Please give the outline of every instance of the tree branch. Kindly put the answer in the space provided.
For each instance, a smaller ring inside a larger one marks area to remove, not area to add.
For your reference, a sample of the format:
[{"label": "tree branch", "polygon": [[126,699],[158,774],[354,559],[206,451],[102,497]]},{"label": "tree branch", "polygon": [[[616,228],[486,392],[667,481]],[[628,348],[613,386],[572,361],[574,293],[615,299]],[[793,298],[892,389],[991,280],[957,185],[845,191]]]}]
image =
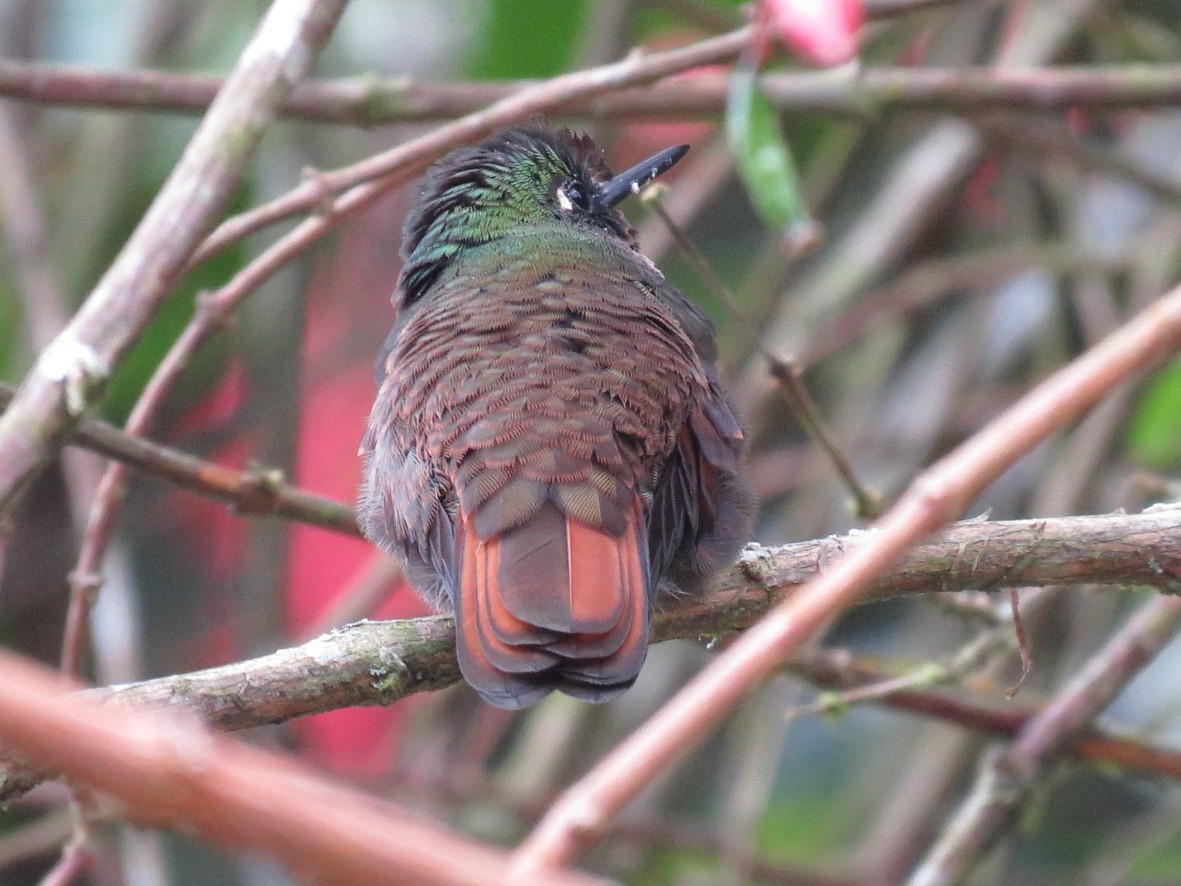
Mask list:
[{"label": "tree branch", "polygon": [[1181,623],[1181,598],[1160,597],[1146,602],[1089,662],[1037,715],[1028,721],[1012,746],[985,758],[973,791],[909,881],[910,886],[945,886],[963,882],[1004,832],[1013,824],[1030,791],[1073,742],[1078,735],[1156,655],[1176,633]]},{"label": "tree branch", "polygon": [[[968,729],[1002,738],[1015,738],[1041,712],[1037,709],[1013,704],[1006,700],[1002,705],[985,698],[966,696],[962,690],[903,689],[886,694],[877,701],[884,707],[953,723]],[[1115,766],[1155,777],[1181,781],[1181,750],[1150,743],[1122,734],[1113,729],[1095,727],[1082,734],[1069,747],[1069,752],[1081,760]],[[841,650],[813,649],[798,653],[787,665],[791,672],[817,686],[829,689],[851,689],[879,683],[895,675],[881,668],[869,665]]]},{"label": "tree branch", "polygon": [[[238,470],[198,458],[190,454],[136,435],[130,435],[101,420],[85,420],[78,425],[67,442],[87,449],[173,483],[182,489],[228,503],[236,512],[247,515],[272,515],[321,527],[355,537],[360,537],[352,505],[324,497],[289,485],[278,470]],[[13,395],[13,388],[0,383],[0,410],[8,403]]]},{"label": "tree branch", "polygon": [[275,0],[169,178],[130,239],[72,321],[42,354],[0,420],[0,511],[4,511],[27,480],[65,434],[100,397],[112,372],[138,337],[172,287],[199,242],[238,184],[240,173],[294,82],[303,76],[343,10],[344,0]]},{"label": "tree branch", "polygon": [[[458,681],[451,618],[432,617],[383,622],[358,622],[271,655],[202,671],[91,691],[135,705],[192,709],[210,723],[227,730],[251,728],[344,707],[388,704],[412,694],[444,688]],[[935,539],[910,549],[890,571],[873,584],[867,599],[882,600],[902,596],[961,590],[996,590],[1011,586],[1089,583],[1174,588],[1181,579],[1181,507],[1159,507],[1143,513],[998,522],[967,521],[954,525]],[[850,551],[867,544],[867,533],[772,547],[752,546],[699,597],[670,598],[654,618],[654,639],[713,637],[749,626],[815,575],[833,569]],[[21,794],[43,779],[46,774],[12,766],[0,771],[0,802]]]},{"label": "tree branch", "polygon": [[[311,773],[291,760],[203,730],[200,725],[154,711],[135,711],[103,704],[68,691],[68,683],[14,653],[0,651],[0,738],[80,782],[120,800],[127,819],[154,827],[183,827],[221,845],[265,852],[309,880],[317,883],[422,884],[453,886],[508,882],[506,853],[457,834],[409,811]],[[558,872],[545,882],[586,885],[602,881],[573,872]]]},{"label": "tree branch", "polygon": [[[317,219],[320,235],[344,216],[421,171],[438,156],[502,126],[540,112],[551,111],[578,99],[587,99],[623,87],[640,85],[693,68],[725,61],[737,55],[750,39],[752,27],[744,27],[730,33],[674,49],[646,54],[636,51],[619,61],[558,76],[520,89],[405,144],[341,169],[318,173],[284,195],[224,221],[195,252],[193,263],[201,262],[231,244],[266,226],[302,212],[330,205],[331,211]],[[348,189],[334,205],[326,198]]]},{"label": "tree branch", "polygon": [[[942,112],[960,116],[984,113],[1087,108],[1161,108],[1181,102],[1181,65],[1011,69],[868,68],[862,71],[800,71],[766,74],[759,80],[772,104],[781,112],[835,114],[860,117],[902,111]],[[300,84],[278,111],[285,117],[313,122],[369,127],[410,122],[450,121],[538,87],[537,81],[482,81],[442,84],[403,78],[362,78],[315,80]],[[119,111],[152,111],[183,114],[203,113],[223,85],[220,77],[145,70],[115,71],[4,60],[0,62],[0,95],[38,103]],[[630,119],[678,119],[719,116],[726,108],[728,74],[708,71],[639,88],[624,88],[607,96],[578,96],[549,106],[551,111],[591,118]]]},{"label": "tree branch", "polygon": [[1039,442],[1078,419],[1115,386],[1159,364],[1181,347],[1181,288],[1175,288],[1087,352],[1050,376],[978,433],[919,475],[895,505],[874,525],[871,535],[835,568],[816,577],[798,593],[772,610],[563,795],[518,850],[514,874],[525,878],[565,866],[595,843],[625,804],[671,764],[697,746],[754,685],[769,675],[825,624],[870,593],[874,581],[892,567],[910,546],[961,514],[975,496]]}]

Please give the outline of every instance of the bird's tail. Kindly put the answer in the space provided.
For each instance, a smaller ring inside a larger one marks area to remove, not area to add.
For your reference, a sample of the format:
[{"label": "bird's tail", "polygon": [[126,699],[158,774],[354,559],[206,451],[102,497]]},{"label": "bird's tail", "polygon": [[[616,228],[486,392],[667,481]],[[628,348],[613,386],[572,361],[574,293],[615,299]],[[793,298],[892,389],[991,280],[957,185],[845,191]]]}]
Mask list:
[{"label": "bird's tail", "polygon": [[637,494],[628,513],[626,530],[618,536],[590,527],[566,515],[554,503],[546,503],[525,523],[482,542],[470,521],[461,512],[456,521],[456,559],[460,568],[454,595],[458,657],[463,676],[489,703],[502,708],[526,708],[554,689],[594,703],[611,699],[632,685],[645,658],[648,638],[649,586],[648,548],[643,510]]}]

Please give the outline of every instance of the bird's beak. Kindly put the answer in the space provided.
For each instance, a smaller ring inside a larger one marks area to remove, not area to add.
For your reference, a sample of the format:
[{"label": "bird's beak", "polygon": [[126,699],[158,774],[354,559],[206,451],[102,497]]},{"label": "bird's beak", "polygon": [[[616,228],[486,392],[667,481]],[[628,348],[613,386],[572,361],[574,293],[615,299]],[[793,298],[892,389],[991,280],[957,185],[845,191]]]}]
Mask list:
[{"label": "bird's beak", "polygon": [[666,149],[599,185],[597,194],[598,202],[607,207],[613,207],[630,195],[638,192],[656,178],[674,166],[689,150],[689,145],[683,144]]}]

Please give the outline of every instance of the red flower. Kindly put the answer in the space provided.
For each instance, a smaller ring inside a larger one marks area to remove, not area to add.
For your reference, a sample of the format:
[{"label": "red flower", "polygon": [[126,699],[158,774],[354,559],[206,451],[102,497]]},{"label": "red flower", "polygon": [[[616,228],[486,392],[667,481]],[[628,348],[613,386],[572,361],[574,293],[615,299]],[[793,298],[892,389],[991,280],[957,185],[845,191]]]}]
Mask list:
[{"label": "red flower", "polygon": [[761,10],[764,19],[796,57],[805,62],[824,67],[840,65],[855,58],[859,49],[859,33],[864,20],[863,0],[763,0]]}]

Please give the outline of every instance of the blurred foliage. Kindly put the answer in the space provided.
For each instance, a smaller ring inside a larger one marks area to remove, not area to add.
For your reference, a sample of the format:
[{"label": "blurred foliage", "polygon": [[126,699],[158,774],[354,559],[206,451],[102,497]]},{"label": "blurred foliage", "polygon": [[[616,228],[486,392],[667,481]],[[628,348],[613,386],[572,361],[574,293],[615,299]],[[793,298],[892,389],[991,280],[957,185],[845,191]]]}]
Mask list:
[{"label": "blurred foliage", "polygon": [[[194,316],[196,303],[201,293],[214,291],[230,279],[235,271],[242,266],[245,250],[238,245],[218,254],[186,276],[185,280],[166,300],[112,379],[102,407],[103,416],[109,420],[120,423],[125,420],[152,374]],[[216,335],[204,346],[186,370],[186,381],[180,393],[182,399],[190,399],[184,395],[206,390],[221,375],[230,346],[227,335]],[[242,209],[249,204],[247,191],[243,191],[233,204]]]},{"label": "blurred foliage", "polygon": [[557,4],[549,0],[491,0],[479,41],[469,65],[469,75],[482,79],[544,78],[569,70],[590,5],[584,0],[565,0]]},{"label": "blurred foliage", "polygon": [[7,284],[7,280],[0,279],[0,378],[15,378],[19,368],[16,364],[19,340],[22,334],[19,311],[19,304],[14,294]]},{"label": "blurred foliage", "polygon": [[648,854],[643,864],[635,873],[632,881],[635,886],[654,886],[671,883],[701,883],[714,882],[719,874],[719,862],[714,854],[706,850],[660,848]]},{"label": "blurred foliage", "polygon": [[1157,470],[1181,470],[1181,361],[1175,361],[1154,377],[1141,395],[1133,413],[1129,433],[1129,442],[1133,455],[1147,467]]},{"label": "blurred foliage", "polygon": [[782,132],[778,115],[758,85],[756,65],[747,61],[736,66],[726,109],[726,130],[737,172],[745,184],[750,199],[766,223],[788,241],[803,242],[813,236],[809,231],[813,227],[801,191],[801,185],[791,150]]},{"label": "blurred foliage", "polygon": [[835,785],[830,784],[826,790],[794,783],[790,794],[779,798],[769,807],[759,823],[756,843],[761,856],[778,863],[810,865],[820,858],[834,861],[847,850],[850,840],[856,836],[856,828],[832,790]]},{"label": "blurred foliage", "polygon": [[1181,876],[1181,837],[1174,836],[1155,845],[1150,845],[1128,872],[1128,882],[1165,885],[1176,883]]}]

